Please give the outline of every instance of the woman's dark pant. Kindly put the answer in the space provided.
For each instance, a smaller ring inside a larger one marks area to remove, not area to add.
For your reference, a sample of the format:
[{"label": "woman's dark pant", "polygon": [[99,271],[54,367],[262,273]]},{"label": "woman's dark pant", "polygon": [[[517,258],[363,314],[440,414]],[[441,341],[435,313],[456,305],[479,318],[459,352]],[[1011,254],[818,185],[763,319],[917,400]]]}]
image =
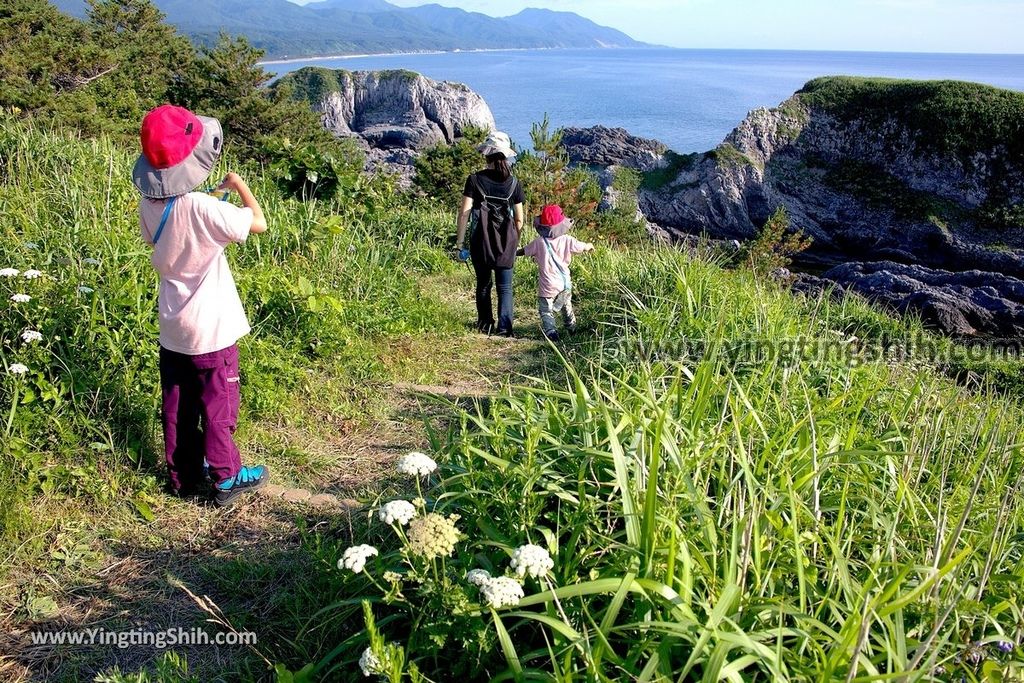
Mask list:
[{"label": "woman's dark pant", "polygon": [[163,403],[162,412],[166,458],[172,487],[176,490],[203,482],[204,457],[208,464],[210,477],[215,484],[235,476],[241,468],[240,453],[233,439],[237,423],[240,401],[238,347],[234,345],[225,349],[201,355],[186,355],[160,348],[160,371]]},{"label": "woman's dark pant", "polygon": [[492,304],[492,290],[494,281],[497,281],[498,309],[498,316],[496,332],[500,334],[511,334],[513,330],[513,288],[512,283],[513,269],[483,266],[474,263],[474,268],[476,275],[476,286],[477,326],[483,331],[490,331],[495,329],[495,322]]}]

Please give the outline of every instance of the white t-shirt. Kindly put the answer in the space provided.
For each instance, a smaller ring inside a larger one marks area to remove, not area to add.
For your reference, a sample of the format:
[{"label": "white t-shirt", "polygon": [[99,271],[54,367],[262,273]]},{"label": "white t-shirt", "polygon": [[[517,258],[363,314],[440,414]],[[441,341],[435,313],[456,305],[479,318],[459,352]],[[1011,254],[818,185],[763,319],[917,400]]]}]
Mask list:
[{"label": "white t-shirt", "polygon": [[[250,330],[224,251],[227,244],[245,242],[253,221],[253,210],[235,206],[204,193],[193,192],[177,197],[151,257],[151,262],[160,275],[159,306],[160,345],[168,350],[189,355],[204,354],[230,347]],[[167,201],[142,198],[139,208],[141,233],[144,240],[151,246]]]}]

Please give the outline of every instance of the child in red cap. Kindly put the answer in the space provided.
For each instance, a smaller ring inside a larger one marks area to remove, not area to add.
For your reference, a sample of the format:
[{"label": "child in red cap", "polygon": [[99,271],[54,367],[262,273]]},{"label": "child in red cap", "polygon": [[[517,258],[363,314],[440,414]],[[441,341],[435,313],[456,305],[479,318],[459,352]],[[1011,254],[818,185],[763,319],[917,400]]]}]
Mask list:
[{"label": "child in red cap", "polygon": [[270,474],[266,466],[244,467],[233,439],[240,403],[238,340],[250,330],[224,251],[228,244],[244,242],[250,233],[263,233],[268,227],[260,206],[244,181],[236,173],[228,173],[218,189],[239,193],[243,208],[194,190],[206,181],[221,152],[223,134],[218,121],[170,104],[150,110],[141,124],[142,153],[133,170],[133,182],[142,195],[139,207],[142,238],[154,249],[150,260],[160,275],[159,309],[162,418],[171,491],[184,497],[197,493],[205,480],[204,459],[213,485],[213,502],[220,507],[231,503],[241,494],[267,483]]},{"label": "child in red cap", "polygon": [[594,250],[593,244],[583,242],[567,234],[572,226],[572,221],[564,215],[560,205],[546,205],[534,220],[534,226],[539,235],[522,249],[519,254],[531,257],[538,264],[538,307],[544,334],[550,340],[557,341],[559,336],[555,326],[555,314],[561,312],[567,330],[571,333],[575,331],[576,319],[572,304],[570,263],[573,255]]}]

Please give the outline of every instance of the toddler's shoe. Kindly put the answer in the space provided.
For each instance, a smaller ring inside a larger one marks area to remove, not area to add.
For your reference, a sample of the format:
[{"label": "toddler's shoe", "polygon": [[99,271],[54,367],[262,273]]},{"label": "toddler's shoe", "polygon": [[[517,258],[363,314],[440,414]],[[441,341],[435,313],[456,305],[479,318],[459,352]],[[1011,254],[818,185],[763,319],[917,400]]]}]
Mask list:
[{"label": "toddler's shoe", "polygon": [[229,505],[241,495],[247,492],[254,491],[269,482],[269,469],[263,465],[249,467],[243,466],[234,477],[221,482],[214,487],[213,502],[218,507],[223,507]]},{"label": "toddler's shoe", "polygon": [[553,331],[546,331],[544,334],[547,339],[552,342],[557,342],[561,339],[557,331],[551,330]]}]

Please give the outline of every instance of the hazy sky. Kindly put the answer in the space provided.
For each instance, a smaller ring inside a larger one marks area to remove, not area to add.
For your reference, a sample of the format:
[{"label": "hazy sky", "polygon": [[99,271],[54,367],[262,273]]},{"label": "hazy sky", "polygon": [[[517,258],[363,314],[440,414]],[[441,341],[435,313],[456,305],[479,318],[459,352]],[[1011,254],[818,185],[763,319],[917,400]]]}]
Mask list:
[{"label": "hazy sky", "polygon": [[[704,48],[745,48],[1024,53],[1024,0],[439,0],[441,4],[498,16],[513,14],[525,7],[539,7],[576,12],[595,21],[623,30],[637,39],[670,46]],[[423,0],[389,0],[394,4],[406,6],[425,4]]]}]

